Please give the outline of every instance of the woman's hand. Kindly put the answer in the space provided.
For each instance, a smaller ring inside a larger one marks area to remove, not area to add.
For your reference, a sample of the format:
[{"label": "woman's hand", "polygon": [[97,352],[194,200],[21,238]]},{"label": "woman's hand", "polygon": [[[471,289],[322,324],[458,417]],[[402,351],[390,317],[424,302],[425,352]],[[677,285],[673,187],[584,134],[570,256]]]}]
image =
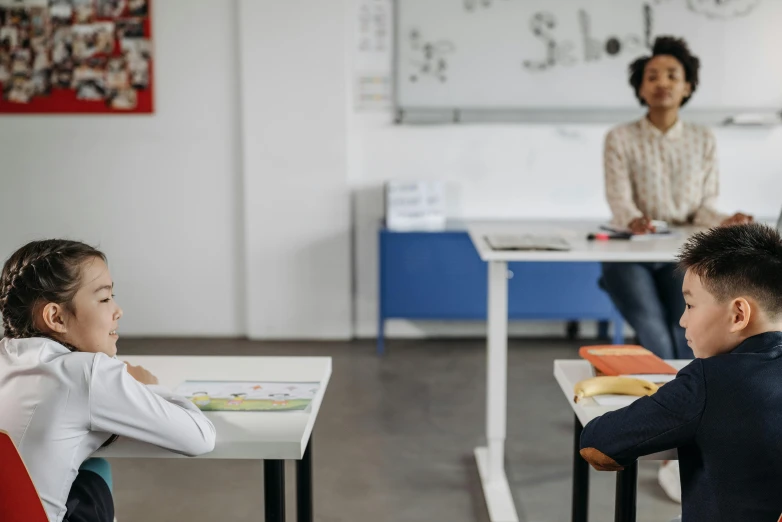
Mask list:
[{"label": "woman's hand", "polygon": [[628,226],[628,227],[632,233],[640,235],[655,231],[655,227],[652,225],[651,220],[644,216],[637,218],[633,219]]},{"label": "woman's hand", "polygon": [[142,384],[149,385],[157,385],[159,382],[157,377],[147,370],[141,366],[134,366],[126,362],[125,362],[128,373],[138,381]]},{"label": "woman's hand", "polygon": [[753,222],[754,220],[753,216],[738,212],[733,215],[722,221],[721,226],[728,226],[745,224]]}]

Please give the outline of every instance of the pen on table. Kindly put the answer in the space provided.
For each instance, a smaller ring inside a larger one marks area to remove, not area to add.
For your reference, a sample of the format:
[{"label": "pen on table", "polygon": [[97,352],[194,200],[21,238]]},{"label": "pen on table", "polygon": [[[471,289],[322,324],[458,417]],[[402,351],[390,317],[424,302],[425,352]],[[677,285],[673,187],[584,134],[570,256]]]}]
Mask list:
[{"label": "pen on table", "polygon": [[588,240],[630,240],[634,234],[629,233],[590,233],[587,237]]}]

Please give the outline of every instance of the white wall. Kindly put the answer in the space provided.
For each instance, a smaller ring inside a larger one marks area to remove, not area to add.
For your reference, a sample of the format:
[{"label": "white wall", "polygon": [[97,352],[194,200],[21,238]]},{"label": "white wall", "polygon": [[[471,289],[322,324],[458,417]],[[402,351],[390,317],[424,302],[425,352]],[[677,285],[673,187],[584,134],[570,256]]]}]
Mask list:
[{"label": "white wall", "polygon": [[233,4],[208,0],[165,0],[154,3],[153,33],[155,52],[155,114],[151,116],[0,116],[0,253],[4,259],[17,247],[33,238],[67,236],[99,245],[108,254],[118,300],[125,312],[120,333],[139,335],[237,335],[243,331],[243,295],[238,253],[241,208],[236,206],[239,181],[235,20]]},{"label": "white wall", "polygon": [[345,50],[347,34],[345,8],[343,1],[291,0],[284,2],[240,1],[241,71],[245,229],[247,256],[246,276],[248,334],[257,338],[347,338],[351,337],[352,307],[349,191],[347,186],[348,152],[347,134],[348,60]]}]

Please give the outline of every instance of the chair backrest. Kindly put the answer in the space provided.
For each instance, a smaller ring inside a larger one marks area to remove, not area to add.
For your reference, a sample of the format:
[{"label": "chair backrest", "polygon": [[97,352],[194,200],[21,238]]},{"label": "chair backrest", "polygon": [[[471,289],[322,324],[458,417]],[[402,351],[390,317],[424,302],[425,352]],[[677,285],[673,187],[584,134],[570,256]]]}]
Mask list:
[{"label": "chair backrest", "polygon": [[44,508],[27,469],[9,435],[5,432],[0,430],[0,477],[0,519],[4,522],[48,522]]}]

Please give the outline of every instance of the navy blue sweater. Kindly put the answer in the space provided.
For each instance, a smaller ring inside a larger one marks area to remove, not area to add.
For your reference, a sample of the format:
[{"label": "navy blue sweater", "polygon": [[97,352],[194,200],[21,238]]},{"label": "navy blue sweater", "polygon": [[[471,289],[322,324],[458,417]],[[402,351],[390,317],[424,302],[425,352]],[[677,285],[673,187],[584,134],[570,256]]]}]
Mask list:
[{"label": "navy blue sweater", "polygon": [[661,387],[653,396],[640,398],[628,407],[606,414],[588,423],[582,433],[581,448],[595,448],[624,467],[641,456],[678,447],[682,488],[683,522],[715,521],[746,522],[776,522],[782,513],[782,332],[769,332],[747,339],[730,353],[705,359],[696,359],[678,373],[675,379]]}]

